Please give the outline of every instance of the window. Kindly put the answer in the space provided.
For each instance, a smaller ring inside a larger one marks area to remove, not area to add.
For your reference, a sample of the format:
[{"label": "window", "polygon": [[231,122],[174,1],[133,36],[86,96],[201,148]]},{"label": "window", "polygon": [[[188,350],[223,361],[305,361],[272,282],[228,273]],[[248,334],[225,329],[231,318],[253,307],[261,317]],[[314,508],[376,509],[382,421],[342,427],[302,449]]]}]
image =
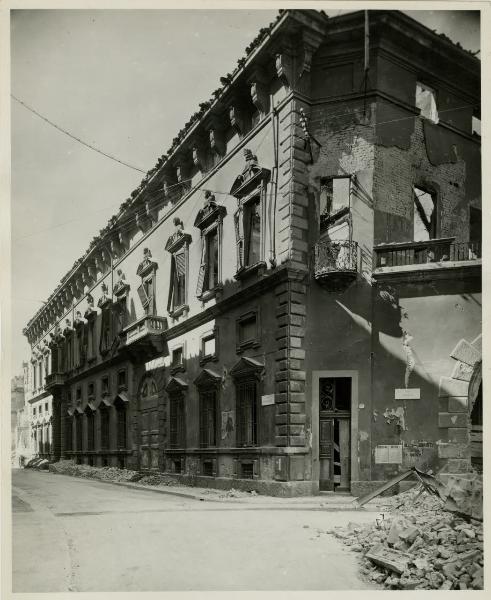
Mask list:
[{"label": "window", "polygon": [[127,439],[127,428],[126,407],[125,402],[118,397],[114,404],[116,410],[117,420],[117,447],[120,451],[126,449]]},{"label": "window", "polygon": [[109,378],[110,377],[106,376],[101,379],[101,391],[103,396],[105,396],[109,395]]},{"label": "window", "polygon": [[169,396],[170,428],[170,448],[181,448],[185,447],[185,422],[184,401],[184,397],[183,393],[176,392]]},{"label": "window", "polygon": [[201,338],[200,359],[200,365],[211,360],[215,360],[218,358],[217,349],[217,330],[215,329],[210,333],[206,334]]},{"label": "window", "polygon": [[261,223],[260,202],[260,198],[258,197],[244,205],[244,245],[245,265],[248,266],[253,265],[260,261]]},{"label": "window", "polygon": [[36,416],[36,407],[33,407],[33,416]]},{"label": "window", "polygon": [[78,451],[82,451],[83,443],[82,437],[83,435],[83,428],[82,415],[79,413],[77,413],[75,418],[76,428],[76,450]]},{"label": "window", "polygon": [[237,329],[236,334],[237,340],[236,344],[238,353],[245,348],[259,345],[259,316],[257,311],[253,311],[240,317],[237,321]]},{"label": "window", "polygon": [[125,294],[124,296],[117,298],[114,303],[114,310],[117,323],[117,330],[118,332],[125,328],[127,324],[128,319],[127,302],[127,297]]},{"label": "window", "polygon": [[36,390],[37,388],[37,369],[34,363],[33,366],[33,390]]},{"label": "window", "polygon": [[42,387],[43,385],[43,361],[40,361],[39,364],[39,386]]},{"label": "window", "polygon": [[94,411],[87,407],[86,411],[87,433],[87,449],[92,452],[95,448],[95,416]]},{"label": "window", "polygon": [[215,228],[204,235],[200,271],[198,276],[197,295],[199,297],[205,292],[214,290],[219,282],[219,239],[218,228]]},{"label": "window", "polygon": [[100,415],[101,435],[101,449],[105,450],[109,449],[110,435],[109,412],[108,407],[102,404],[99,410]]},{"label": "window", "polygon": [[42,414],[43,410],[43,407],[41,403],[39,406],[39,414]]},{"label": "window", "polygon": [[138,288],[138,293],[143,307],[146,315],[156,315],[155,302],[155,298],[154,277],[148,277],[142,280],[142,284]]},{"label": "window", "polygon": [[88,384],[88,399],[90,400],[94,399],[95,395],[95,386],[93,382],[92,382]]},{"label": "window", "polygon": [[117,382],[118,380],[118,391],[126,390],[127,388],[127,374],[126,369],[123,369],[118,371]]},{"label": "window", "polygon": [[420,82],[417,82],[416,87],[416,107],[420,109],[421,116],[435,123],[438,123],[438,116],[436,100],[436,93],[434,89]]},{"label": "window", "polygon": [[67,451],[71,451],[73,447],[73,421],[72,417],[67,415],[65,418],[65,447]]},{"label": "window", "polygon": [[45,411],[48,412],[48,403],[45,403]]},{"label": "window", "polygon": [[236,380],[237,439],[237,444],[239,447],[246,446],[257,446],[257,384],[254,379]]},{"label": "window", "polygon": [[346,214],[350,207],[351,181],[351,177],[335,177],[333,178],[325,178],[321,179],[320,190],[320,219],[321,231],[329,225],[334,224],[336,219]]},{"label": "window", "polygon": [[217,445],[217,393],[215,389],[203,389],[199,391],[200,413],[200,446],[205,448],[208,447],[213,447]]},{"label": "window", "polygon": [[414,187],[414,233],[413,237],[414,241],[427,241],[436,238],[437,234],[437,222],[436,199],[434,194],[418,187]]},{"label": "window", "polygon": [[82,392],[81,387],[77,387],[76,392],[76,399],[77,403],[82,401]]},{"label": "window", "polygon": [[184,370],[184,349],[182,345],[172,350],[170,370],[173,373]]}]

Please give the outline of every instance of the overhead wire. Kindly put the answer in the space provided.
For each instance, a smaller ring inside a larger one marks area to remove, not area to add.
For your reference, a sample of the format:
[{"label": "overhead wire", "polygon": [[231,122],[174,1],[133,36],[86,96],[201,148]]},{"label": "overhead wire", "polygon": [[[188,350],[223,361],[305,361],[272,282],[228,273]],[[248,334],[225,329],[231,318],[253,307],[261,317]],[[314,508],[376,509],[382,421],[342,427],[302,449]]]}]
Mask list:
[{"label": "overhead wire", "polygon": [[81,144],[90,149],[120,164],[138,172],[146,174],[147,172],[137,167],[110,154],[83,140],[52,121],[20,99],[13,94],[9,94],[13,99],[29,111],[62,133]]}]

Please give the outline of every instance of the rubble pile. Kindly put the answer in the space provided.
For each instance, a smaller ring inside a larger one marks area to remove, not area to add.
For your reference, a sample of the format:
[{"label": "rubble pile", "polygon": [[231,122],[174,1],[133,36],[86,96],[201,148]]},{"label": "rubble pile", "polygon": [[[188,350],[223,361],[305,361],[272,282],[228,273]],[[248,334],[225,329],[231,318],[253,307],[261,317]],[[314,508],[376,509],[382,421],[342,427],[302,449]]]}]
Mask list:
[{"label": "rubble pile", "polygon": [[147,475],[141,477],[138,482],[140,484],[150,486],[175,486],[180,485],[178,480],[172,477],[156,473],[155,474]]},{"label": "rubble pile", "polygon": [[134,482],[139,481],[142,477],[141,473],[135,471],[113,467],[94,467],[87,465],[79,465],[72,461],[68,460],[63,460],[49,465],[50,472],[78,477],[120,482]]},{"label": "rubble pile", "polygon": [[373,524],[362,525],[351,523],[345,528],[336,527],[329,532],[363,556],[361,571],[365,576],[389,589],[433,589],[452,590],[483,589],[483,523],[445,510],[440,499],[424,493],[418,497],[420,489],[413,489],[389,499],[382,499],[390,512],[381,512]]}]

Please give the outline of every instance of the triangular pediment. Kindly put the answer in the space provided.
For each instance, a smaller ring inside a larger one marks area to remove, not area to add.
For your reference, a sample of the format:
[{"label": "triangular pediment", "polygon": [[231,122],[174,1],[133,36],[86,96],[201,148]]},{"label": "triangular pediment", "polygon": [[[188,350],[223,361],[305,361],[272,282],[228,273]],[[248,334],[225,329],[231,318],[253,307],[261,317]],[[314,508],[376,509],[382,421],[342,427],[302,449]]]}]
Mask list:
[{"label": "triangular pediment", "polygon": [[171,394],[177,392],[183,392],[188,389],[188,384],[180,378],[176,377],[171,377],[168,382],[166,386],[166,392]]},{"label": "triangular pediment", "polygon": [[246,357],[242,357],[234,366],[230,371],[230,375],[235,378],[239,378],[243,376],[254,375],[259,375],[264,369],[264,365],[254,359]]},{"label": "triangular pediment", "polygon": [[198,376],[194,381],[194,384],[198,387],[208,387],[212,386],[215,387],[222,383],[222,376],[215,372],[210,369],[203,369]]}]

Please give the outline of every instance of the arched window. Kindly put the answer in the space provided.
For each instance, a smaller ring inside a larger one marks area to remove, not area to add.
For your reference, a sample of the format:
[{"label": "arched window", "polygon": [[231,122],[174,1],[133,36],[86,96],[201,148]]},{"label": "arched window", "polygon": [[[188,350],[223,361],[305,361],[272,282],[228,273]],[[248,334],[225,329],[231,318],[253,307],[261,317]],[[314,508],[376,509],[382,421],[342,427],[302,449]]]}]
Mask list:
[{"label": "arched window", "polygon": [[139,441],[140,451],[140,465],[142,469],[158,469],[159,463],[159,430],[158,407],[158,391],[156,383],[153,377],[148,377],[142,382],[139,398],[140,422],[140,437]]}]

